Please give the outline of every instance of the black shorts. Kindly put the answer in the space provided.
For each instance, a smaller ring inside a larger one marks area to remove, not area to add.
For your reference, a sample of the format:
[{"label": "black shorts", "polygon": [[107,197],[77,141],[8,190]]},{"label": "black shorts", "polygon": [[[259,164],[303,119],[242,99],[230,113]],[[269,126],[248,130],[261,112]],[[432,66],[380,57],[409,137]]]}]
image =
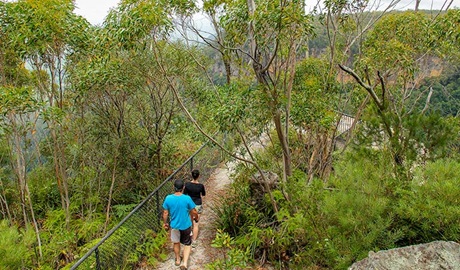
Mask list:
[{"label": "black shorts", "polygon": [[190,228],[183,230],[172,229],[171,232],[171,241],[174,243],[180,242],[182,244],[187,246],[192,244],[192,227],[188,227]]}]

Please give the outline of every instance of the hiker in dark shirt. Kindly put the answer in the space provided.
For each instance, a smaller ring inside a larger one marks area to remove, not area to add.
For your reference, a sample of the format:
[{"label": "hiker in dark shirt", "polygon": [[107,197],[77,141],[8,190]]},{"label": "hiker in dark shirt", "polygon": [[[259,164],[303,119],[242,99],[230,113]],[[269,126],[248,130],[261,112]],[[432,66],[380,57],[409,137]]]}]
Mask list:
[{"label": "hiker in dark shirt", "polygon": [[[193,170],[192,173],[192,181],[186,183],[185,185],[184,194],[189,195],[192,199],[196,206],[196,211],[197,209],[199,216],[202,212],[202,197],[206,195],[206,193],[205,188],[203,184],[199,183],[198,179],[200,175],[199,170]],[[193,220],[193,230],[192,243],[196,243],[196,238],[197,240],[199,230],[198,225],[198,221]]]}]

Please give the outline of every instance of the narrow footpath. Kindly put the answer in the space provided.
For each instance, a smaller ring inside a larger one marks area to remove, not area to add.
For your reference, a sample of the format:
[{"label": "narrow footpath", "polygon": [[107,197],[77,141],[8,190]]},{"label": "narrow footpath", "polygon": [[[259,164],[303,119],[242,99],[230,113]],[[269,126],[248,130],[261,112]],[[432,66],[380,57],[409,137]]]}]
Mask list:
[{"label": "narrow footpath", "polygon": [[[218,167],[204,184],[206,189],[206,195],[203,200],[203,213],[201,214],[199,235],[196,247],[192,248],[188,270],[201,270],[205,269],[205,265],[213,261],[219,257],[218,252],[220,251],[210,245],[215,237],[216,232],[213,226],[216,217],[212,210],[214,202],[218,201],[218,198],[222,196],[226,189],[231,183],[230,175],[234,165],[233,161],[226,164],[222,164]],[[179,269],[179,267],[174,265],[175,256],[170,241],[168,245],[169,253],[168,258],[163,262],[162,262],[154,269],[166,270]],[[181,248],[181,254],[183,250],[183,245]]]}]

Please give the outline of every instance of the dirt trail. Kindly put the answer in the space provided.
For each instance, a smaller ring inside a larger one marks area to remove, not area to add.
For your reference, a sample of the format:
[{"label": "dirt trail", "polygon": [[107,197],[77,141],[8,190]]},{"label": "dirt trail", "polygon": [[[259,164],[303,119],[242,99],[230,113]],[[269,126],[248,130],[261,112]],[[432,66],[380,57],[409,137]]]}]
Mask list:
[{"label": "dirt trail", "polygon": [[[207,196],[204,197],[203,202],[203,212],[200,221],[200,230],[196,248],[192,248],[188,270],[201,270],[205,269],[205,265],[211,262],[218,257],[218,250],[210,246],[215,236],[216,232],[213,226],[215,215],[211,209],[213,208],[213,203],[217,201],[220,196],[224,193],[227,186],[231,183],[230,174],[234,167],[233,161],[226,164],[221,164],[204,184],[206,189]],[[174,265],[175,258],[171,243],[168,244],[169,254],[167,259],[158,265],[155,269],[166,270],[175,269],[175,270],[180,268]],[[183,250],[183,245],[181,248],[181,253]]]},{"label": "dirt trail", "polygon": [[[192,249],[188,266],[188,270],[201,270],[205,269],[205,265],[219,258],[219,250],[210,246],[215,237],[216,231],[213,225],[216,219],[215,214],[211,209],[213,209],[213,203],[217,202],[219,197],[224,196],[225,191],[232,181],[231,176],[238,161],[233,161],[231,162],[223,163],[218,167],[204,184],[206,189],[207,196],[204,197],[203,202],[203,212],[200,221],[200,229],[197,246]],[[174,265],[175,258],[171,242],[168,247],[169,249],[169,254],[167,259],[158,265],[155,269],[166,270],[179,269],[179,267]],[[250,143],[249,148],[253,151],[259,151],[270,140],[266,133]],[[181,248],[181,255],[183,250],[183,245]]]}]

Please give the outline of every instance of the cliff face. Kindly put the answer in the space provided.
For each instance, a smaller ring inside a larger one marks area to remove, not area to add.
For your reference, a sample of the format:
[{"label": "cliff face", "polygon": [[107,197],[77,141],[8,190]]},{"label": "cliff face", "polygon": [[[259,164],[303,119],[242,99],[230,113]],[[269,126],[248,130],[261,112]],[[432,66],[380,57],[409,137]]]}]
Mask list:
[{"label": "cliff face", "polygon": [[455,242],[436,241],[430,243],[411,246],[376,252],[370,252],[368,257],[365,259],[355,263],[348,270],[371,270],[375,269],[384,270],[415,269],[425,270],[426,269],[446,269],[455,270],[460,269],[460,245]]}]

